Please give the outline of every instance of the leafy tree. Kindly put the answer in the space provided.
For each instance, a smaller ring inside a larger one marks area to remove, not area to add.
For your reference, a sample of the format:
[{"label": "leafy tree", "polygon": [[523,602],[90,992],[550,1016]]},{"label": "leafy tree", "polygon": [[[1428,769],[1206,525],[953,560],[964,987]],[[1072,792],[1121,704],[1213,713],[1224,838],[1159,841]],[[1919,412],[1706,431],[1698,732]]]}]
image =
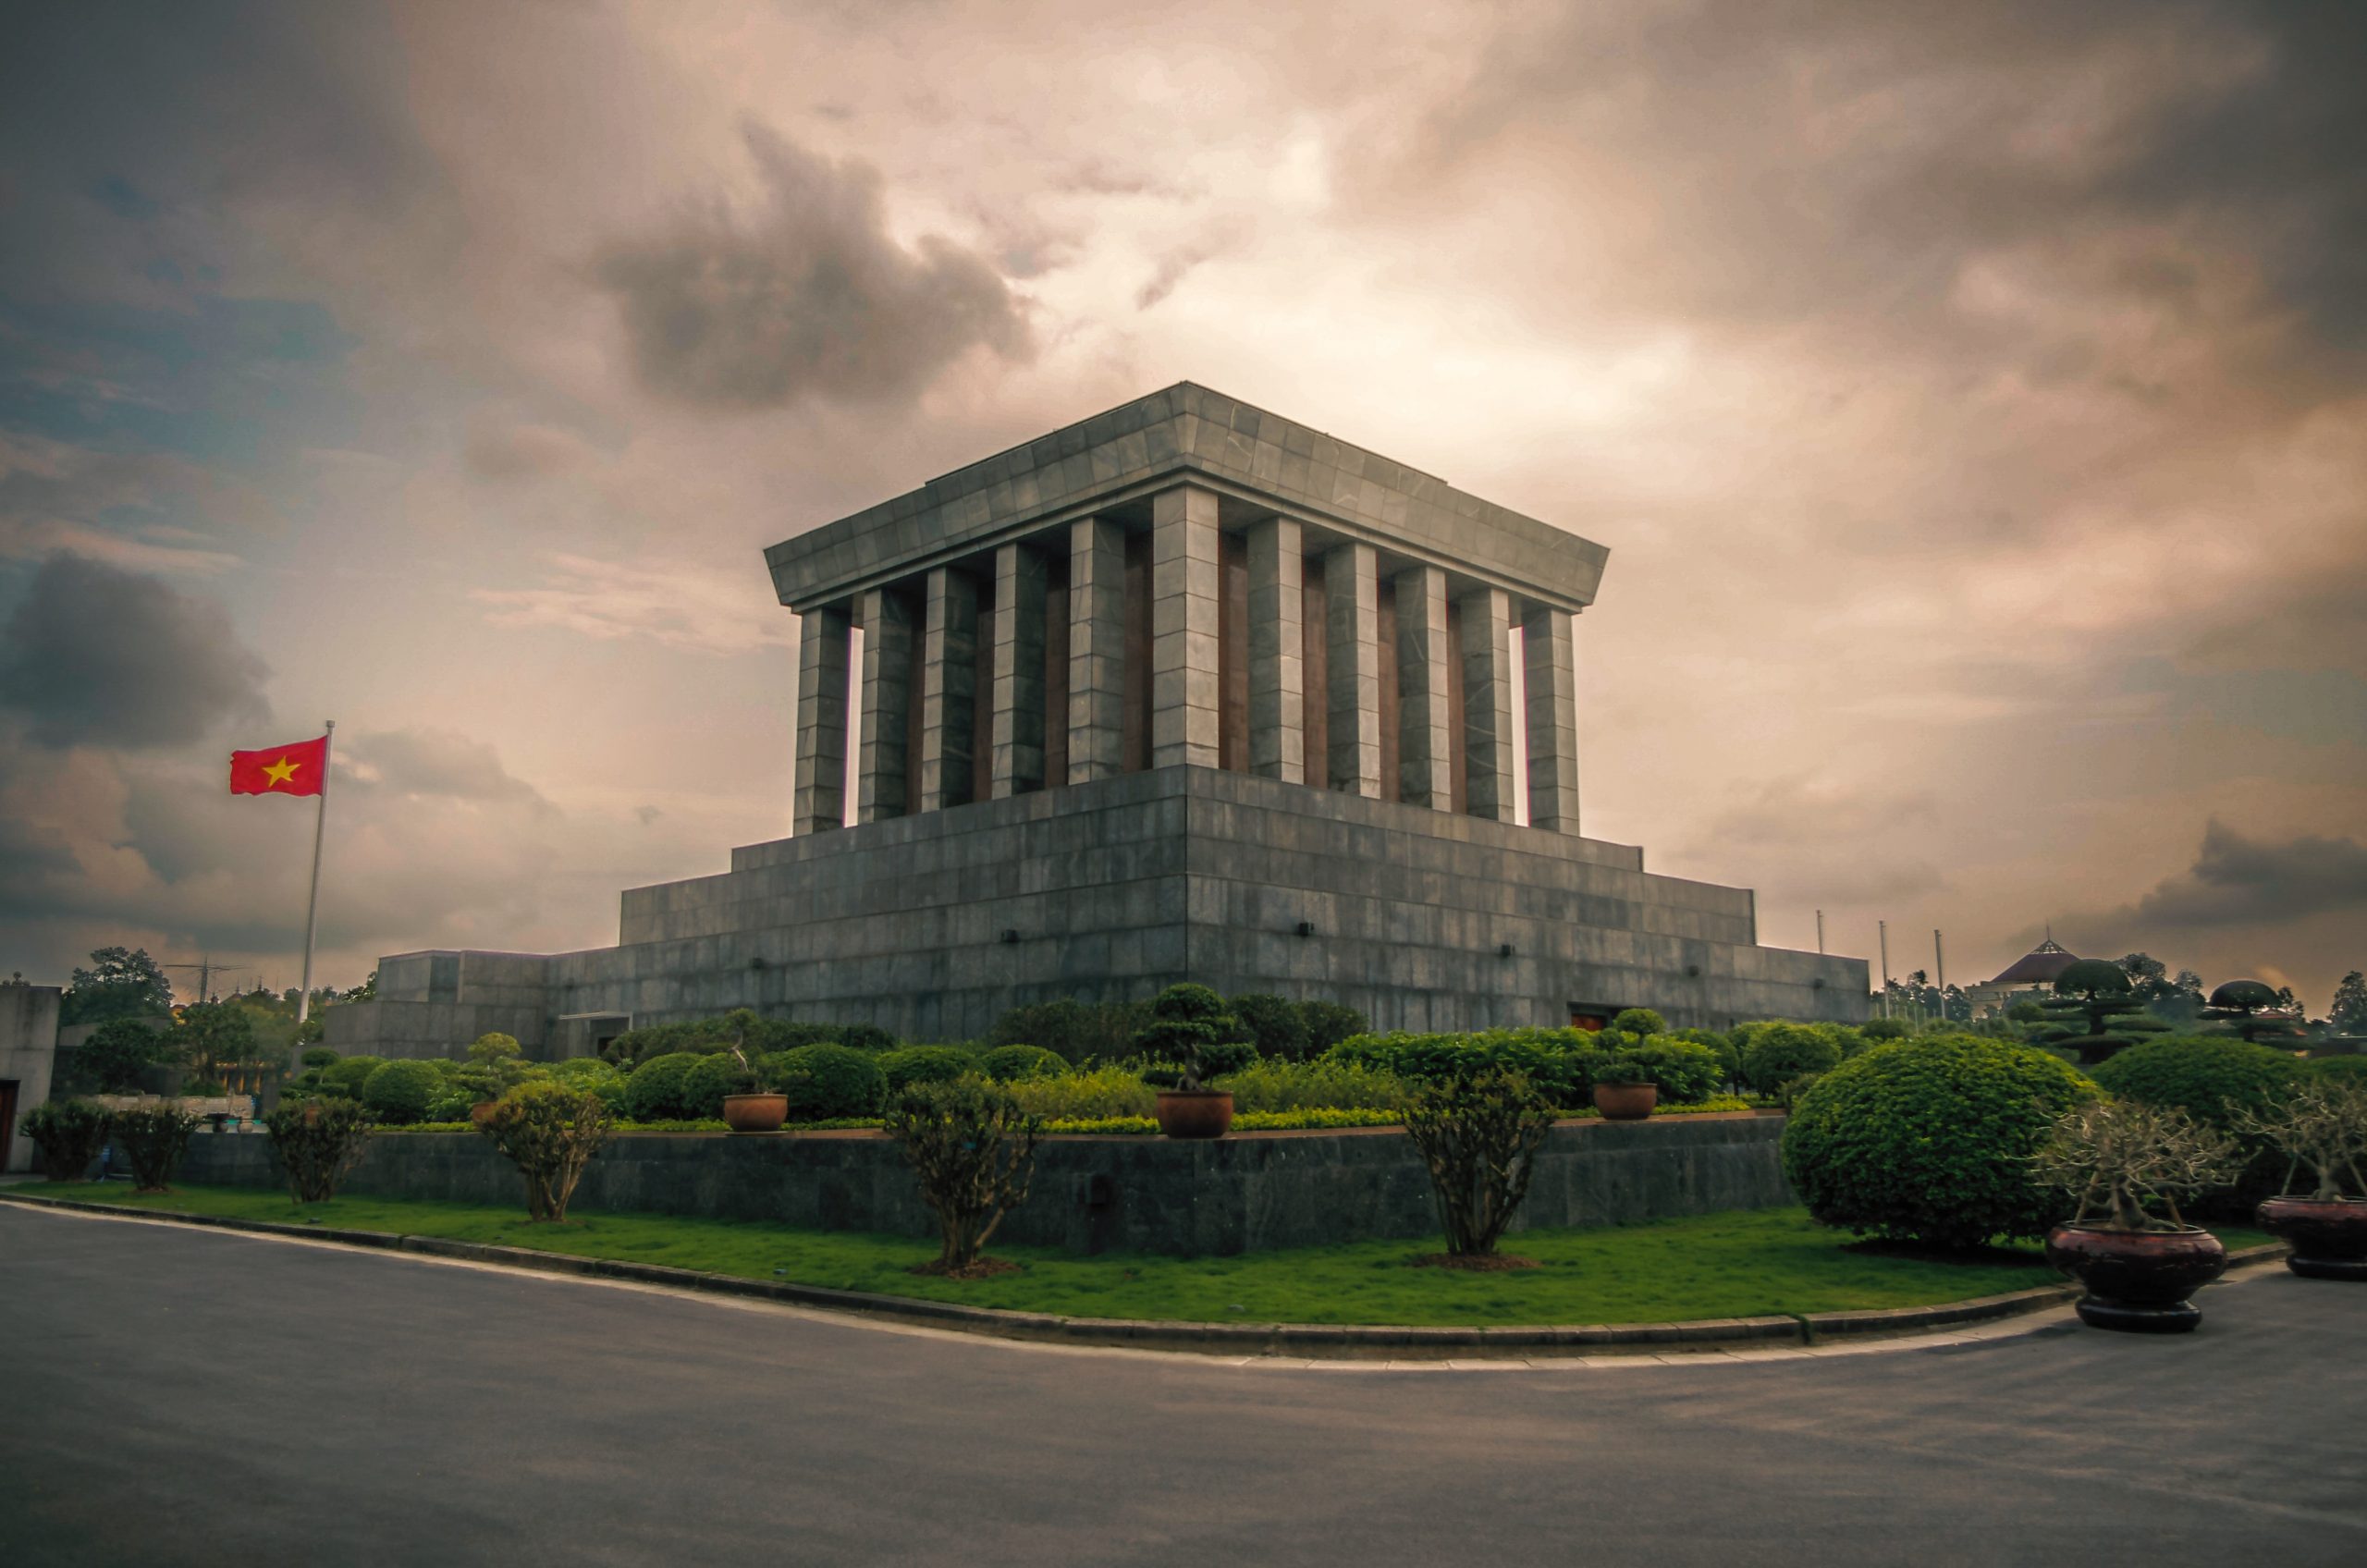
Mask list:
[{"label": "leafy tree", "polygon": [[100,1093],[121,1094],[140,1091],[144,1070],[171,1060],[173,1049],[166,1035],[137,1019],[123,1017],[104,1022],[74,1054],[73,1064],[78,1076]]},{"label": "leafy tree", "polygon": [[293,1200],[299,1204],[325,1202],[334,1197],[337,1185],[364,1155],[374,1125],[367,1110],[352,1100],[333,1096],[323,1099],[282,1099],[264,1121]]},{"label": "leafy tree", "polygon": [[264,1060],[264,1049],[256,1040],[251,1014],[238,1001],[191,1003],[182,1009],[169,1040],[176,1055],[190,1067],[194,1084],[208,1085],[219,1083],[225,1068]]},{"label": "leafy tree", "polygon": [[585,1167],[612,1136],[613,1123],[601,1096],[547,1078],[520,1085],[497,1102],[488,1120],[478,1128],[519,1170],[525,1182],[530,1219],[539,1222],[564,1222],[568,1205]]},{"label": "leafy tree", "polygon": [[2367,1034],[2367,976],[2355,968],[2344,975],[2336,987],[2329,1011],[2329,1022],[2336,1033],[2346,1035]]},{"label": "leafy tree", "polygon": [[172,1007],[173,992],[161,969],[144,949],[128,949],[118,947],[92,950],[91,968],[75,968],[61,999],[60,1021],[65,1024],[95,1023],[122,1018],[154,1018],[167,1016]]},{"label": "leafy tree", "polygon": [[1006,1214],[1025,1201],[1043,1125],[1005,1089],[974,1076],[941,1082],[916,1083],[901,1090],[889,1109],[884,1130],[899,1142],[918,1180],[924,1200],[940,1220],[941,1256],[918,1271],[962,1277],[979,1270],[982,1250]]},{"label": "leafy tree", "polygon": [[1536,1154],[1555,1121],[1555,1109],[1520,1073],[1490,1072],[1427,1085],[1404,1107],[1405,1130],[1429,1169],[1450,1257],[1461,1260],[1489,1257],[1528,1191]]},{"label": "leafy tree", "polygon": [[378,972],[374,968],[362,984],[346,991],[338,999],[348,1002],[375,1000],[377,996]]}]

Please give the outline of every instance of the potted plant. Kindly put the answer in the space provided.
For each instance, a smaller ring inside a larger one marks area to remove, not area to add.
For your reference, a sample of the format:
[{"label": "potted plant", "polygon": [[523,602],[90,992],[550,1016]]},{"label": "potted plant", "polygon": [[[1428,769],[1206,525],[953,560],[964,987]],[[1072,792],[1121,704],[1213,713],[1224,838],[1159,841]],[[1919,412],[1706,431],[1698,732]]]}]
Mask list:
[{"label": "potted plant", "polygon": [[725,1096],[722,1104],[723,1120],[731,1133],[768,1133],[780,1131],[788,1115],[789,1098],[766,1068],[759,1068],[750,1055],[746,1043],[749,1023],[754,1022],[754,1013],[742,1009],[730,1015],[735,1030],[724,1047],[738,1066],[742,1089]]},{"label": "potted plant", "polygon": [[[2264,1200],[2256,1210],[2261,1226],[2293,1247],[2287,1266],[2295,1274],[2317,1279],[2367,1280],[2367,1087],[2329,1080],[2303,1083],[2265,1115],[2246,1110],[2238,1117],[2238,1130],[2263,1137],[2289,1158],[2284,1194]],[[2293,1192],[2294,1177],[2306,1168],[2313,1177],[2312,1190],[2305,1195]]]},{"label": "potted plant", "polygon": [[2085,1103],[2061,1118],[2030,1160],[2040,1181],[2079,1194],[2074,1219],[2051,1230],[2044,1251],[2049,1263],[2087,1288],[2076,1309],[2090,1326],[2129,1331],[2165,1333],[2191,1330],[2202,1317],[2189,1297],[2226,1270],[2226,1248],[2211,1231],[2184,1222],[2176,1199],[2227,1184],[2241,1170],[2242,1155],[2233,1141],[2176,1109],[2121,1100]]},{"label": "potted plant", "polygon": [[1592,1103],[1605,1121],[1639,1121],[1648,1119],[1657,1103],[1658,1086],[1651,1081],[1646,1064],[1630,1058],[1613,1056],[1597,1063],[1590,1073]]},{"label": "potted plant", "polygon": [[1203,986],[1182,984],[1168,987],[1153,1001],[1151,1021],[1133,1037],[1135,1049],[1152,1060],[1172,1064],[1173,1085],[1159,1087],[1155,1114],[1164,1135],[1179,1139],[1215,1139],[1224,1137],[1232,1123],[1234,1104],[1231,1092],[1207,1087],[1207,1080],[1255,1059],[1256,1047],[1242,1038],[1243,1030],[1216,992]]}]

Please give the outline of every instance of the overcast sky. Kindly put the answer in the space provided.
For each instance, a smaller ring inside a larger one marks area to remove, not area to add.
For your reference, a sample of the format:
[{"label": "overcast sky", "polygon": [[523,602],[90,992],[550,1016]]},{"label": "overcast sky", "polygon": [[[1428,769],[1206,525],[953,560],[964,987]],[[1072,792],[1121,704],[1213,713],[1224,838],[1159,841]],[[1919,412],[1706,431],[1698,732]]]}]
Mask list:
[{"label": "overcast sky", "polygon": [[1951,981],[1985,979],[2052,928],[2074,950],[2292,983],[2315,1011],[2367,952],[2367,7],[2352,5],[1401,5],[865,4],[471,4],[438,6],[12,5],[0,19],[0,968],[52,983],[93,945],[122,942],[295,982],[311,804],[226,795],[224,752],[339,730],[320,976],[350,985],[383,953],[441,945],[551,950],[614,941],[619,888],[724,869],[729,847],[788,831],[795,622],[772,601],[759,550],[998,448],[1184,378],[1272,409],[1608,545],[1601,599],[1578,623],[1586,830],[1645,847],[1652,869],[1758,888],[1762,940],[1868,955],[1887,918],[1894,971],[1924,965],[1944,926]]}]

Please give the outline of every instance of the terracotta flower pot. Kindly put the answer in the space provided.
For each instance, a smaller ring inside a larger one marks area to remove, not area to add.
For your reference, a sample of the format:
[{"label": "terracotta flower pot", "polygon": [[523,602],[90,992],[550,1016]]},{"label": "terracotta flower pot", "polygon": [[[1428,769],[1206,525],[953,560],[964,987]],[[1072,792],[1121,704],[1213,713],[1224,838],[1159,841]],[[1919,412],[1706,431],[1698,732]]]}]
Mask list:
[{"label": "terracotta flower pot", "polygon": [[1605,1121],[1638,1121],[1647,1119],[1656,1105],[1658,1090],[1656,1085],[1647,1083],[1631,1084],[1597,1084],[1591,1089],[1593,1105]]},{"label": "terracotta flower pot", "polygon": [[2326,1200],[2291,1195],[2268,1198],[2258,1207],[2257,1215],[2261,1226],[2294,1248],[2287,1265],[2291,1272],[2309,1278],[2367,1280],[2367,1199],[2340,1198]]},{"label": "terracotta flower pot", "polygon": [[1228,1091],[1166,1089],[1158,1093],[1156,1115],[1163,1134],[1169,1138],[1210,1140],[1223,1137],[1230,1129],[1233,1115],[1233,1097]]},{"label": "terracotta flower pot", "polygon": [[726,1096],[723,1102],[723,1119],[730,1131],[736,1133],[767,1133],[779,1131],[785,1122],[788,1107],[787,1095],[776,1093],[753,1093]]},{"label": "terracotta flower pot", "polygon": [[2075,1307],[2082,1320],[2094,1327],[2137,1332],[2170,1333],[2192,1330],[2201,1320],[2201,1313],[2188,1297],[2219,1277],[2226,1267],[2226,1249],[2215,1235],[2196,1226],[2159,1231],[2125,1231],[2092,1222],[2060,1224],[2048,1236],[2044,1254],[2050,1265],[2077,1279],[2088,1291]]},{"label": "terracotta flower pot", "polygon": [[472,1104],[470,1109],[470,1116],[472,1122],[480,1127],[489,1124],[497,1107],[497,1101],[489,1099]]}]

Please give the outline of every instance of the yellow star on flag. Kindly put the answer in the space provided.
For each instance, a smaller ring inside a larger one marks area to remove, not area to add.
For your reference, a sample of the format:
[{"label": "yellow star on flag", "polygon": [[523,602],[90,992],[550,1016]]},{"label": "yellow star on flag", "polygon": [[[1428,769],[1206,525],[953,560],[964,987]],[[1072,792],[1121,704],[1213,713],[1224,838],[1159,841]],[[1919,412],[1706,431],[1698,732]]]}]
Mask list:
[{"label": "yellow star on flag", "polygon": [[300,765],[284,756],[274,763],[266,766],[264,770],[270,786],[283,785],[289,782]]}]

